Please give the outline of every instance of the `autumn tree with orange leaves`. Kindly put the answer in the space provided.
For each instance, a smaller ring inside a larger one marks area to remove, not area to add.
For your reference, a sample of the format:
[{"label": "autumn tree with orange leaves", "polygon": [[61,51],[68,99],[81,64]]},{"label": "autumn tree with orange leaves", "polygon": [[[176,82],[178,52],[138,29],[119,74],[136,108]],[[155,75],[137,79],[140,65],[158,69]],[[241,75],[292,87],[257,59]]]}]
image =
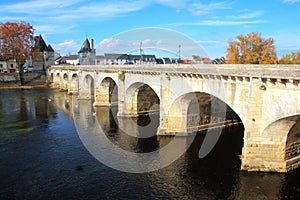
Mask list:
[{"label": "autumn tree with orange leaves", "polygon": [[272,38],[262,38],[258,32],[252,32],[246,35],[237,35],[237,41],[230,40],[228,45],[226,59],[226,63],[231,64],[277,64],[278,60],[275,52],[274,39]]},{"label": "autumn tree with orange leaves", "polygon": [[292,52],[291,54],[282,55],[282,56],[279,61],[280,64],[300,64],[300,50],[296,52]]},{"label": "autumn tree with orange leaves", "polygon": [[18,65],[20,75],[21,85],[25,84],[24,83],[23,75],[23,71],[22,67],[27,59],[29,59],[31,51],[34,41],[34,30],[32,26],[28,23],[22,21],[18,23],[16,22],[12,22],[0,23],[0,38],[1,42],[0,51],[0,55],[5,59],[12,59],[16,61]]}]

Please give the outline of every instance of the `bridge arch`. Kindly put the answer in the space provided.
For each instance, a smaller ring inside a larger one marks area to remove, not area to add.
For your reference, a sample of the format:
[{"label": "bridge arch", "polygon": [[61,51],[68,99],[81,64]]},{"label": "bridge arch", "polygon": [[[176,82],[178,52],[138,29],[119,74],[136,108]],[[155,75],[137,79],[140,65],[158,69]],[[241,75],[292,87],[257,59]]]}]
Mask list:
[{"label": "bridge arch", "polygon": [[214,127],[218,127],[222,126],[224,127],[235,124],[242,124],[242,121],[238,114],[225,102],[218,98],[210,94],[203,92],[190,92],[182,95],[175,99],[171,105],[169,112],[169,117],[171,121],[171,130],[173,129],[174,133],[178,132],[184,134],[190,132],[194,132],[203,131],[207,130],[209,124]]},{"label": "bridge arch", "polygon": [[235,84],[228,83],[218,79],[207,79],[203,78],[196,82],[186,79],[171,77],[172,81],[174,78],[174,82],[170,84],[165,86],[170,92],[168,92],[168,96],[170,97],[171,101],[175,101],[179,97],[188,93],[195,93],[199,92],[208,94],[218,99],[223,102],[237,114],[241,120],[244,125],[247,126],[248,118],[248,114],[245,108],[247,106],[246,99],[249,97],[246,95],[249,95],[246,90],[244,92],[241,88],[237,88]]},{"label": "bridge arch", "polygon": [[288,171],[296,168],[300,166],[300,154],[299,150],[300,146],[300,115],[292,115],[277,120],[268,125],[262,132],[260,141],[249,141],[257,144],[253,145],[247,145],[247,151],[251,152],[251,156],[257,157],[259,153],[257,149],[262,152],[266,152],[265,154],[259,155],[264,162],[269,163],[268,167],[272,170],[281,171]]},{"label": "bridge arch", "polygon": [[136,82],[129,86],[126,91],[126,108],[132,116],[147,115],[154,113],[159,113],[160,98],[156,91],[155,92],[154,88],[147,84],[140,82]]},{"label": "bridge arch", "polygon": [[282,118],[279,119],[275,121],[270,124],[263,130],[262,135],[264,137],[272,138],[273,139],[277,138],[281,140],[286,140],[288,137],[288,135],[297,122],[299,122],[300,118],[300,115],[292,115],[294,116],[289,116]]},{"label": "bridge arch", "polygon": [[293,126],[290,129],[287,136],[286,144],[286,148],[285,159],[288,160],[293,159],[300,156],[300,150],[299,152],[300,146],[300,115],[295,115],[297,116],[290,117],[291,120],[295,122]]},{"label": "bridge arch", "polygon": [[106,77],[104,78],[103,78],[100,84],[96,89],[95,102],[95,106],[113,106],[118,105],[118,86],[112,77]]}]

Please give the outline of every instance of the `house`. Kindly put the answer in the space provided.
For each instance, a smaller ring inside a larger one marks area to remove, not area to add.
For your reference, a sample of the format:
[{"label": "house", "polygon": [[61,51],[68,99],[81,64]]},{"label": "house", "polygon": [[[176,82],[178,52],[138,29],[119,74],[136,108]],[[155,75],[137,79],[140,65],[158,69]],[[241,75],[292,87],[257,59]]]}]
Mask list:
[{"label": "house", "polygon": [[117,65],[122,64],[130,60],[129,59],[129,58],[127,54],[110,53],[105,53],[104,55],[105,59],[105,64],[113,65]]},{"label": "house", "polygon": [[67,56],[61,56],[55,59],[55,65],[57,65],[66,64]]},{"label": "house", "polygon": [[81,64],[80,63],[79,56],[80,55],[72,54],[68,56],[66,56],[66,64],[77,65]]},{"label": "house", "polygon": [[54,55],[55,52],[50,44],[48,46],[41,35],[34,37],[34,46],[32,49],[32,57],[27,64],[28,66],[32,66],[34,70],[46,71],[45,70],[45,68],[49,66],[54,65],[55,62]]},{"label": "house", "polygon": [[127,63],[134,64],[154,64],[156,63],[156,59],[155,55],[135,55],[127,54],[109,53],[105,53],[104,56],[105,59],[104,63],[107,64],[114,64],[112,65],[119,64],[117,65],[125,64],[129,64]]},{"label": "house", "polygon": [[141,59],[140,60],[145,64],[156,64],[156,56],[154,55],[150,55],[144,54],[146,55],[141,55],[140,57]]},{"label": "house", "polygon": [[162,57],[164,64],[172,64],[172,62],[170,58],[164,57],[163,59]]},{"label": "house", "polygon": [[226,62],[225,58],[223,57],[221,58],[214,58],[216,59],[212,60],[212,64],[225,64]]},{"label": "house", "polygon": [[96,55],[96,65],[102,65],[106,64],[106,60],[104,55]]},{"label": "house", "polygon": [[16,61],[15,60],[11,60],[3,59],[0,55],[0,73],[14,73],[18,72],[18,66]]},{"label": "house", "polygon": [[210,64],[212,63],[210,58],[202,57],[196,55],[192,55],[191,60],[192,63],[197,64]]},{"label": "house", "polygon": [[212,64],[211,59],[209,58],[202,58],[201,60],[203,64]]},{"label": "house", "polygon": [[202,62],[202,58],[201,57],[196,55],[192,55],[191,58],[191,62],[195,64],[203,63]]}]

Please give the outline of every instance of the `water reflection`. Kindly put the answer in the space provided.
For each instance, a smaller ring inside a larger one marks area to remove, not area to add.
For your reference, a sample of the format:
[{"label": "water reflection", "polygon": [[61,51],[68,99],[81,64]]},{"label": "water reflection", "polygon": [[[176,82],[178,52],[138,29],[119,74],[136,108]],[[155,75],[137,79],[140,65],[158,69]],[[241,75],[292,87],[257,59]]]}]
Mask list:
[{"label": "water reflection", "polygon": [[[112,142],[116,145],[118,145],[125,150],[135,152],[142,153],[151,152],[157,150],[159,147],[157,136],[155,134],[157,130],[159,124],[158,117],[151,117],[157,121],[152,121],[153,124],[149,130],[153,136],[148,138],[144,138],[134,137],[127,134],[126,135],[126,131],[135,132],[136,135],[143,134],[139,130],[141,126],[147,125],[151,119],[147,116],[140,118],[133,119],[129,118],[122,118],[118,119],[117,114],[118,110],[117,107],[96,107],[95,112],[97,113],[96,117],[103,131],[110,140]],[[127,121],[133,121],[138,126],[126,126],[128,125]],[[119,129],[119,125],[123,126],[123,129]]]},{"label": "water reflection", "polygon": [[[114,119],[116,109],[92,107],[92,102],[82,100],[80,105],[75,103],[77,99],[64,93],[50,90],[35,90],[23,91],[5,90],[0,92],[0,199],[300,199],[300,169],[295,170],[286,174],[270,173],[248,173],[239,171],[240,165],[239,153],[242,140],[239,129],[225,129],[218,143],[210,154],[203,159],[198,159],[198,152],[203,141],[204,135],[197,136],[186,153],[169,166],[149,173],[139,174],[126,173],[111,169],[94,159],[84,147],[74,127],[73,118],[80,117],[80,127],[93,130],[94,124],[98,122],[106,137],[115,145],[131,152],[152,152],[169,144],[175,137],[153,137],[140,139],[136,137],[129,136],[119,128],[120,123],[127,124],[125,119]],[[127,127],[139,134],[139,127]],[[135,123],[147,123],[148,118]],[[178,144],[185,145],[186,141],[182,139]],[[76,166],[81,166],[82,170],[78,171]],[[102,144],[95,140],[95,145]],[[11,134],[18,130],[18,134]],[[86,134],[93,134],[91,131]]]}]

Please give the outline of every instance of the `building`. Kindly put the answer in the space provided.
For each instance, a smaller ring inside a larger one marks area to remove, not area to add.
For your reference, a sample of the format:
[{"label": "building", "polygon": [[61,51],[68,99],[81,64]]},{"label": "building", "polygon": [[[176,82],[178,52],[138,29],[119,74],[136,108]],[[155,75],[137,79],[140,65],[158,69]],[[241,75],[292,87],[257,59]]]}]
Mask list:
[{"label": "building", "polygon": [[155,55],[137,55],[125,54],[109,53],[105,53],[103,58],[101,59],[105,59],[102,62],[109,65],[112,64],[112,65],[131,64],[156,64],[156,59]]},{"label": "building", "polygon": [[213,61],[212,59],[212,64],[226,64],[226,61],[224,57],[220,58],[215,58]]},{"label": "building", "polygon": [[104,55],[96,55],[96,65],[102,65],[106,64],[106,60]]},{"label": "building", "polygon": [[18,66],[16,61],[15,60],[11,60],[3,59],[0,55],[0,73],[14,73],[18,72]]},{"label": "building", "polygon": [[55,52],[49,43],[49,45],[48,46],[41,35],[37,36],[35,36],[34,41],[34,46],[32,50],[32,57],[28,63],[27,61],[27,65],[29,66],[31,65],[35,71],[45,71],[46,67],[50,66],[55,64],[55,60],[54,57]]},{"label": "building", "polygon": [[128,59],[130,59],[128,55],[126,54],[110,53],[106,53],[104,54],[105,60],[105,64],[112,65],[120,65],[131,60]]},{"label": "building", "polygon": [[59,56],[59,57],[55,59],[55,65],[57,65],[66,64],[67,62],[66,61],[68,57],[66,56]]},{"label": "building", "polygon": [[192,55],[191,60],[192,63],[197,64],[212,64],[211,60],[210,58],[202,57],[196,55]]},{"label": "building", "polygon": [[66,63],[68,64],[75,65],[79,65],[80,64],[79,55],[74,54],[70,54],[72,55],[66,56]]},{"label": "building", "polygon": [[95,65],[96,63],[96,52],[94,48],[94,42],[92,38],[90,43],[87,37],[83,44],[81,48],[78,53],[79,55],[79,64],[82,65]]}]

